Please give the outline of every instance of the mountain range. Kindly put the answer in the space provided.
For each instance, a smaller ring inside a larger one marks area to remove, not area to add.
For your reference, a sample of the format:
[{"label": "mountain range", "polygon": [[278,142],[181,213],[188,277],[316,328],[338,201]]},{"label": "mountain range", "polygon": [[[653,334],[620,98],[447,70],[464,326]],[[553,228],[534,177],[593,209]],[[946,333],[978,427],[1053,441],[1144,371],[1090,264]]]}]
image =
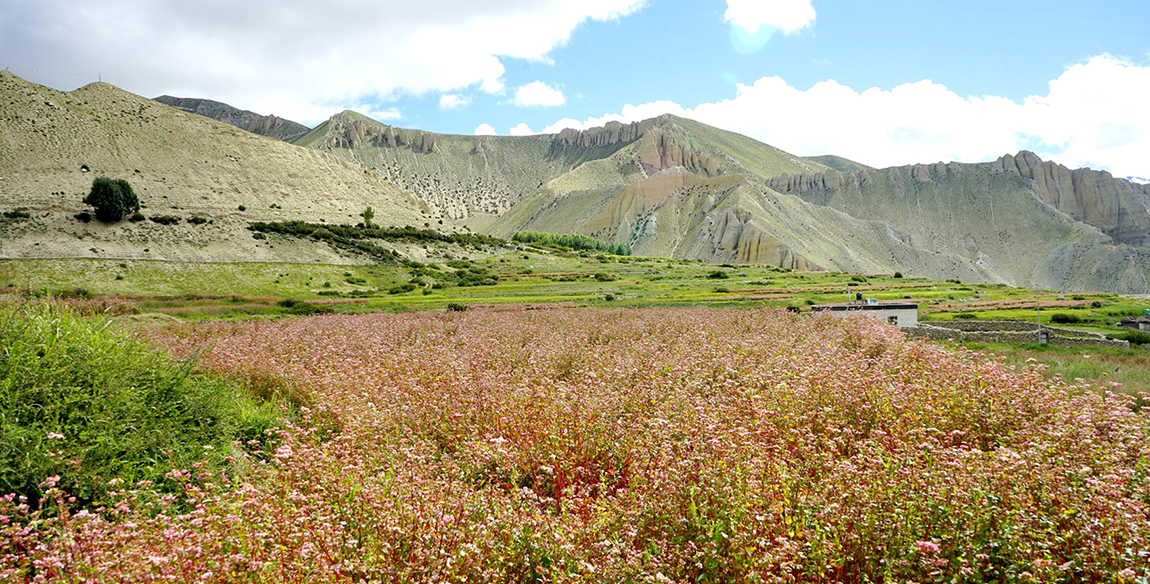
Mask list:
[{"label": "mountain range", "polygon": [[[3,73],[0,83],[0,207],[29,211],[33,219],[0,224],[3,257],[125,257],[201,261],[318,261],[332,263],[368,261],[314,242],[254,241],[244,227],[251,221],[354,222],[364,207],[372,206],[378,223],[474,231],[506,238],[520,230],[580,234],[630,245],[635,254],[861,273],[889,273],[1058,289],[1150,294],[1150,187],[1089,169],[1071,170],[1025,151],[983,164],[939,163],[876,169],[836,156],[799,157],[744,136],[670,115],[627,124],[612,122],[599,128],[522,137],[447,135],[383,124],[355,112],[343,111],[313,129],[207,100],[165,97],[150,100],[98,83],[64,94]],[[147,205],[144,215],[203,216],[212,224],[84,223],[74,219],[92,177],[97,174],[129,179]],[[420,250],[397,250],[419,259]]]}]

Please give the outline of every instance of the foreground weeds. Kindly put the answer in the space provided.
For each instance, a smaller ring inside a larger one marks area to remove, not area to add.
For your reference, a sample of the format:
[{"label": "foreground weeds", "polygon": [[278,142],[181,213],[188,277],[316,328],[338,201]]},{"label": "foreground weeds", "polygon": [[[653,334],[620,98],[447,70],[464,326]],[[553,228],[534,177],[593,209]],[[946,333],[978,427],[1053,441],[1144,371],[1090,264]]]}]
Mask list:
[{"label": "foreground weeds", "polygon": [[974,352],[906,340],[894,327],[775,312],[696,310],[467,312],[411,315],[327,316],[259,322],[183,325],[151,333],[149,341],[182,356],[202,350],[201,364],[213,372],[298,394],[305,423],[281,432],[282,442],[237,485],[224,474],[171,473],[182,495],[158,498],[148,485],[129,485],[103,515],[71,510],[64,493],[47,484],[47,510],[33,513],[13,499],[0,504],[0,581],[361,582],[508,582],[1135,581],[1148,576],[1148,417],[1131,409],[1132,398],[1066,386],[1028,370],[1013,371]]}]

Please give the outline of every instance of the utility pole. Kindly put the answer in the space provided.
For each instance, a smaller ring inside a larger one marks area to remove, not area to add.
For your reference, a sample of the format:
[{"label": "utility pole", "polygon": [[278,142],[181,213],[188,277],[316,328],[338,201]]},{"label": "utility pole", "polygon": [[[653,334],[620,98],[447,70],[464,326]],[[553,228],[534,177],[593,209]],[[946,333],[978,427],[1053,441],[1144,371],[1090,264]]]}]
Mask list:
[{"label": "utility pole", "polygon": [[1037,332],[1038,342],[1040,345],[1042,342],[1042,335],[1041,312],[1040,298],[1039,293],[1039,289],[1036,287],[1035,291],[1036,297]]}]

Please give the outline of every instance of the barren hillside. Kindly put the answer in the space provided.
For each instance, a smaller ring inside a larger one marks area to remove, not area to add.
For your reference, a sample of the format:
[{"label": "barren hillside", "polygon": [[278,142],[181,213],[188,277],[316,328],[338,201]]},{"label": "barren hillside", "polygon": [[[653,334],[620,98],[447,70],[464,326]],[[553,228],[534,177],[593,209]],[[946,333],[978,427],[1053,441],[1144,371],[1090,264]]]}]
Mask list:
[{"label": "barren hillside", "polygon": [[[374,207],[376,224],[423,226],[427,206],[387,180],[356,165],[324,153],[256,135],[210,119],[175,109],[99,82],[67,93],[30,83],[7,72],[0,72],[0,210],[28,212],[31,219],[7,218],[0,224],[3,257],[106,257],[200,261],[356,261],[341,256],[326,247],[252,238],[246,227],[249,221],[298,220],[355,223],[366,206]],[[108,225],[77,220],[74,215],[90,209],[81,202],[96,175],[129,180],[144,206],[146,217],[175,217],[179,222],[168,226],[149,220]],[[207,222],[193,225],[187,219],[203,217]]]}]

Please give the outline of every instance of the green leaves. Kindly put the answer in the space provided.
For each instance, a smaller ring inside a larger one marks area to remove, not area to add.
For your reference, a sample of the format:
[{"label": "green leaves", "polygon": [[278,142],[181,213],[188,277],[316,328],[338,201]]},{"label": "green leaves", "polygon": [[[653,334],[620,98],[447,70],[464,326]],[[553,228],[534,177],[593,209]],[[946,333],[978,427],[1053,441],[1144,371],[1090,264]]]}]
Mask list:
[{"label": "green leaves", "polygon": [[139,211],[140,207],[139,201],[128,182],[122,179],[112,179],[105,177],[97,177],[93,182],[91,190],[83,202],[94,207],[95,211],[95,216],[100,222],[111,223],[118,222],[128,215]]}]

